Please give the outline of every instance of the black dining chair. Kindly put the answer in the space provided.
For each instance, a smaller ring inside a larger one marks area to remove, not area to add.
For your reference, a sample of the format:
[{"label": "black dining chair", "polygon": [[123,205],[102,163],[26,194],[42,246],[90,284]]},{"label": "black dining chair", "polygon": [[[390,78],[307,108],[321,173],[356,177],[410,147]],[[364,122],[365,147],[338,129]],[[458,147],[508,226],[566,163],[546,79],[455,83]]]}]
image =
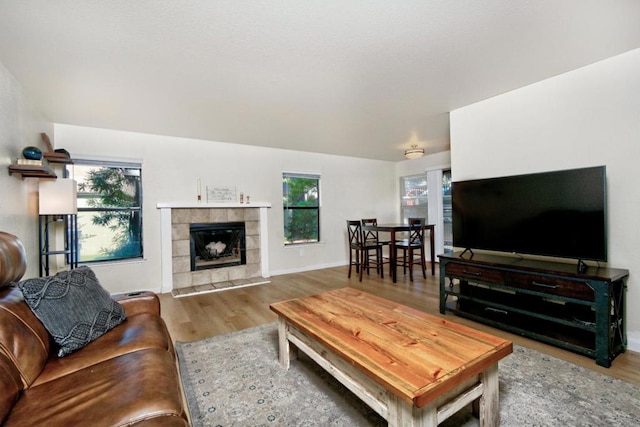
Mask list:
[{"label": "black dining chair", "polygon": [[356,270],[359,274],[359,280],[362,281],[364,269],[369,275],[370,269],[374,265],[378,274],[382,274],[382,265],[380,256],[382,252],[381,247],[377,242],[365,240],[360,220],[347,220],[347,228],[349,247],[349,264],[348,277],[351,277],[352,268],[355,264]]},{"label": "black dining chair", "polygon": [[[364,241],[371,243],[374,243],[379,246],[379,253],[374,263],[380,264],[380,274],[382,278],[384,277],[383,272],[383,264],[390,264],[389,257],[385,257],[383,251],[383,247],[390,245],[390,241],[386,240],[380,240],[378,231],[372,230],[363,230]],[[377,226],[377,218],[365,218],[361,220],[361,224],[364,228],[364,226]]]},{"label": "black dining chair", "polygon": [[424,249],[425,222],[425,218],[409,218],[408,223],[410,228],[408,238],[396,241],[396,255],[401,251],[403,257],[396,256],[396,266],[403,265],[403,273],[406,274],[407,267],[409,269],[410,279],[413,283],[413,268],[416,261],[420,264],[424,278],[426,279],[426,261]]}]

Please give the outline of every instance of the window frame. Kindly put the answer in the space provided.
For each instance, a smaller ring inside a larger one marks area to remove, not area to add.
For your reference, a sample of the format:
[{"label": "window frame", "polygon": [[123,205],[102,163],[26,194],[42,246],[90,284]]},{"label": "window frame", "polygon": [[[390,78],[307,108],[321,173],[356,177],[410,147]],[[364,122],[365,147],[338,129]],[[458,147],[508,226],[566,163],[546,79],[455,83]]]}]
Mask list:
[{"label": "window frame", "polygon": [[81,264],[98,264],[124,262],[135,260],[139,260],[144,258],[144,222],[143,199],[143,171],[142,162],[130,161],[106,160],[87,158],[74,158],[73,164],[67,165],[64,173],[73,179],[76,172],[74,167],[78,166],[120,168],[134,169],[138,170],[139,178],[138,176],[139,193],[137,200],[137,206],[127,207],[83,207],[83,200],[87,198],[86,192],[81,192],[79,188],[77,193],[78,205],[78,213],[85,212],[139,212],[139,251],[133,255],[107,258],[86,260],[81,260],[82,250],[79,248],[78,259]]},{"label": "window frame", "polygon": [[[321,225],[320,221],[321,201],[321,174],[317,173],[284,172],[283,172],[282,177],[283,186],[282,190],[283,202],[283,245],[286,247],[290,247],[298,245],[313,245],[321,242]],[[287,210],[295,211],[296,210],[316,210],[317,226],[317,239],[313,240],[297,241],[287,241],[286,219],[288,215]],[[286,178],[293,178],[312,179],[317,180],[317,206],[288,206],[286,203],[286,196],[284,182]]]}]

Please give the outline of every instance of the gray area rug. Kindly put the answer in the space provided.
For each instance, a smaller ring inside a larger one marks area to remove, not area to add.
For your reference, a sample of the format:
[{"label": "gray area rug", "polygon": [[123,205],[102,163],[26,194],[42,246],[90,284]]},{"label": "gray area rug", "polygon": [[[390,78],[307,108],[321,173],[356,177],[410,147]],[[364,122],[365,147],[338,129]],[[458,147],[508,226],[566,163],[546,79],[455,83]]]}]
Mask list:
[{"label": "gray area rug", "polygon": [[[386,426],[387,422],[371,410],[311,360],[303,355],[293,362],[289,371],[283,371],[278,362],[277,323],[264,325],[191,343],[176,343],[180,370],[192,420],[193,426]],[[499,363],[500,410],[501,426],[640,426],[640,387],[613,378],[515,344],[513,353]],[[440,426],[476,426],[480,423],[467,406]]]}]

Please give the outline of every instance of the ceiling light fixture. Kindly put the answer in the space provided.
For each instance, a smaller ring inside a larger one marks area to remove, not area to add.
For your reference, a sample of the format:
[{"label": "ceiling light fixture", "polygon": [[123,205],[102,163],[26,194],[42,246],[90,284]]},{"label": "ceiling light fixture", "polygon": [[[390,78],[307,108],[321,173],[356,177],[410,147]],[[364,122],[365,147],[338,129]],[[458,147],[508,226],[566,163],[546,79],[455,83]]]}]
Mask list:
[{"label": "ceiling light fixture", "polygon": [[424,154],[424,149],[422,148],[418,148],[417,145],[413,144],[410,149],[405,150],[404,155],[409,159],[416,159],[422,157]]}]

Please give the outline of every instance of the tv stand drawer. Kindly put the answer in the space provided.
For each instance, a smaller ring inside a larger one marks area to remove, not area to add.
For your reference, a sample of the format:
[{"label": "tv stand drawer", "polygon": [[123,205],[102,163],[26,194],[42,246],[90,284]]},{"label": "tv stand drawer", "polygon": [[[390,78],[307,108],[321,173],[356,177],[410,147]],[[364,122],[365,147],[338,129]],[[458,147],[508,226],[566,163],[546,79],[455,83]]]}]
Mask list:
[{"label": "tv stand drawer", "polygon": [[505,276],[504,271],[480,266],[467,265],[459,263],[448,263],[446,266],[446,275],[474,281],[483,281],[501,285],[505,284]]},{"label": "tv stand drawer", "polygon": [[595,293],[593,288],[589,286],[586,282],[577,280],[570,280],[523,273],[508,272],[506,276],[506,285],[517,288],[540,292],[547,294],[577,299],[591,302],[595,301]]}]

